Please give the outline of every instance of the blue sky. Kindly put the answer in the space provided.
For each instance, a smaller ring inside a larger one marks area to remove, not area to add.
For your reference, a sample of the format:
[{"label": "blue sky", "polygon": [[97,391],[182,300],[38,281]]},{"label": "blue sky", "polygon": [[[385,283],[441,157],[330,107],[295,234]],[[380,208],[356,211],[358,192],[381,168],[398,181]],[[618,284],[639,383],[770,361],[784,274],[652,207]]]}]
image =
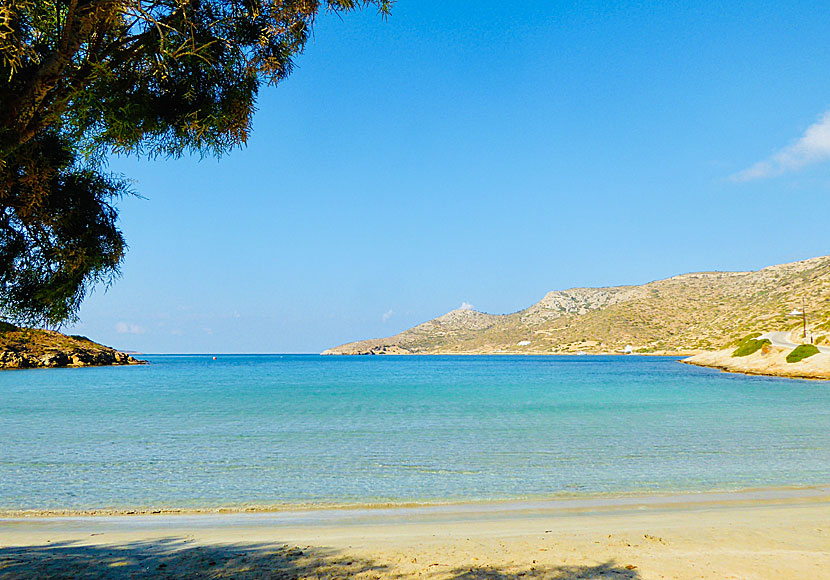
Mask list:
[{"label": "blue sky", "polygon": [[399,0],[385,22],[373,12],[319,18],[314,37],[289,80],[261,92],[253,134],[247,146],[222,158],[165,160],[112,159],[110,169],[133,178],[141,196],[121,202],[121,224],[131,247],[120,279],[109,290],[97,289],[81,309],[82,322],[70,329],[113,346],[147,352],[314,352],[352,340],[393,334],[467,303],[485,312],[506,313],[529,306],[550,290],[579,286],[638,284],[689,271],[751,269],[830,253],[830,56],[822,3],[579,3],[447,2]]}]

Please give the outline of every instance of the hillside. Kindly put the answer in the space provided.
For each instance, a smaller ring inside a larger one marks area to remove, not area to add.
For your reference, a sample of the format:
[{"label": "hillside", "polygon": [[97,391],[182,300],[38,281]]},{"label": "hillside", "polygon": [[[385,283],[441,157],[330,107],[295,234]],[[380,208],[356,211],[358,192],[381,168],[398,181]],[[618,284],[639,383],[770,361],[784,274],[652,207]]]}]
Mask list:
[{"label": "hillside", "polygon": [[0,321],[0,369],[47,367],[119,365],[126,364],[141,364],[142,362],[127,354],[94,342],[83,336],[70,336],[54,331],[17,327]]},{"label": "hillside", "polygon": [[773,266],[751,272],[701,272],[680,275],[642,285],[599,288],[577,288],[550,292],[537,303],[524,310],[499,316],[460,308],[391,337],[352,342],[327,350],[322,354],[474,354],[513,353],[532,354],[605,353],[624,352],[629,344],[635,353],[683,354],[725,348],[750,333],[790,329],[800,326],[801,320],[787,314],[806,303],[809,327],[818,342],[830,340],[830,255],[803,261]]}]

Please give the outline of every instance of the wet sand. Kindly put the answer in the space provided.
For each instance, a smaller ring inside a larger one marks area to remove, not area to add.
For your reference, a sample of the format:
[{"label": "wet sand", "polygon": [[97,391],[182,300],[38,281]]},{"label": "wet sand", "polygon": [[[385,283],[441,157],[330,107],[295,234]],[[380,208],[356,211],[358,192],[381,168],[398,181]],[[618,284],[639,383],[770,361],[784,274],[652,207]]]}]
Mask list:
[{"label": "wet sand", "polygon": [[549,578],[558,580],[584,578],[651,579],[830,579],[830,487],[726,493],[470,504],[416,508],[314,510],[225,514],[7,518],[0,520],[0,578],[286,578],[445,579]]}]

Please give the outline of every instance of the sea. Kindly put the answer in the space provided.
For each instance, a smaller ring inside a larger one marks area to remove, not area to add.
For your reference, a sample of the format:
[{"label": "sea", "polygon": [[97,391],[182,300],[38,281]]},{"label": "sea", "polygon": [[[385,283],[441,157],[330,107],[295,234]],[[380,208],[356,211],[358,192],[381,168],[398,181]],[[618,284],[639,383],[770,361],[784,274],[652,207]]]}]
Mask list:
[{"label": "sea", "polygon": [[146,366],[0,371],[0,511],[27,510],[281,508],[463,502],[671,492],[691,492],[830,484],[830,383],[728,374],[686,365],[671,357],[611,356],[410,356],[220,355],[150,355]]}]

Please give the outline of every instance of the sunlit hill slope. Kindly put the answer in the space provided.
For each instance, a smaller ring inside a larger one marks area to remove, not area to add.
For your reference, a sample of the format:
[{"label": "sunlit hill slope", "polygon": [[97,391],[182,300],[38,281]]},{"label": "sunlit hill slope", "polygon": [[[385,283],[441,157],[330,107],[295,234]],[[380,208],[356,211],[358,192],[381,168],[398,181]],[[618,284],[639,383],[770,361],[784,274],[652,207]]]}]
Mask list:
[{"label": "sunlit hill slope", "polygon": [[750,333],[789,329],[803,324],[800,317],[792,316],[791,312],[806,305],[808,327],[818,343],[830,341],[830,255],[803,261],[773,266],[751,272],[704,272],[684,274],[642,285],[599,288],[577,288],[550,292],[537,303],[524,310],[510,314],[498,315],[463,309],[455,310],[391,337],[358,341],[331,348],[322,354],[537,354],[614,353],[628,350],[639,353],[682,354],[724,348]]}]

